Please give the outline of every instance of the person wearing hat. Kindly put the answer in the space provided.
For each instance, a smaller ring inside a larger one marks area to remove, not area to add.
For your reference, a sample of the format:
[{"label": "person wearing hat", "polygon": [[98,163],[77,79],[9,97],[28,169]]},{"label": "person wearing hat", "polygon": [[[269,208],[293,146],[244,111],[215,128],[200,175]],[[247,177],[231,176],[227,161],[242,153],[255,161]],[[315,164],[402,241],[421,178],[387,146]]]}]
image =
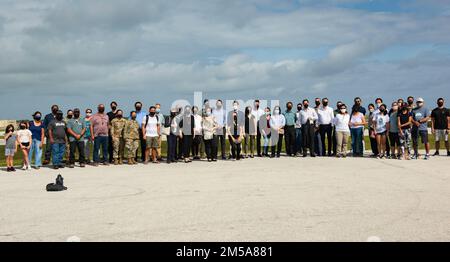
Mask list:
[{"label": "person wearing hat", "polygon": [[80,167],[85,167],[85,148],[84,137],[86,130],[86,123],[83,117],[80,116],[80,109],[77,108],[73,110],[73,118],[67,120],[67,130],[69,141],[70,154],[69,155],[69,168],[73,168],[75,163],[75,152],[78,150]]},{"label": "person wearing hat", "polygon": [[55,118],[48,126],[49,139],[52,149],[52,161],[54,169],[64,168],[62,161],[65,151],[67,137],[66,133],[67,127],[66,123],[63,118],[63,113],[60,109],[56,113]]},{"label": "person wearing hat", "polygon": [[428,140],[428,128],[427,124],[430,119],[431,112],[425,107],[423,98],[418,97],[416,101],[416,107],[412,111],[412,121],[413,125],[412,132],[412,138],[413,142],[414,154],[413,159],[419,159],[418,146],[418,140],[420,136],[422,142],[425,146],[426,154],[424,160],[429,160],[429,154],[430,148]]}]

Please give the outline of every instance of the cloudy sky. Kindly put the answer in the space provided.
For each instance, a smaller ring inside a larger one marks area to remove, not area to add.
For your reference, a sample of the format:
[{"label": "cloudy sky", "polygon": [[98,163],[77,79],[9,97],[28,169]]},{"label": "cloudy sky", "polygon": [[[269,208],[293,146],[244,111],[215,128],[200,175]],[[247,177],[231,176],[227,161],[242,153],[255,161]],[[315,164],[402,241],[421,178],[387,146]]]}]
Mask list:
[{"label": "cloudy sky", "polygon": [[388,102],[407,95],[422,96],[433,108],[437,97],[450,97],[450,0],[299,0],[295,1],[271,0],[96,0],[44,0],[34,1],[0,0],[0,119],[23,118],[38,110],[47,113],[51,104],[59,104],[64,110],[75,107],[87,108],[116,99],[120,107],[128,111],[137,100],[143,100],[145,107],[156,102],[162,102],[166,110],[174,99],[193,99],[193,91],[202,91],[206,97],[229,99],[274,99],[298,101],[303,98],[328,97],[334,105],[338,98],[350,103],[355,96],[361,96],[366,103],[381,95]]}]

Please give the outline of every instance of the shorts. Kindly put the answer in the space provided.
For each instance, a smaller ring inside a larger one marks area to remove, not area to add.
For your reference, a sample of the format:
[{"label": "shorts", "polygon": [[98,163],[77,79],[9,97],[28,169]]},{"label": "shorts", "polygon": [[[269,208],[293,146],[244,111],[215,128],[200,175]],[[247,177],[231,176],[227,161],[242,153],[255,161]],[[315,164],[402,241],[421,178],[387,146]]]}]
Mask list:
[{"label": "shorts", "polygon": [[421,140],[423,144],[427,144],[428,142],[428,131],[422,130],[418,130],[417,128],[413,128],[412,131],[412,136],[413,144],[417,144],[419,136],[421,137]]},{"label": "shorts", "polygon": [[14,156],[16,152],[16,150],[14,149],[5,148],[5,156]]},{"label": "shorts", "polygon": [[146,137],[146,147],[149,148],[157,149],[159,146],[159,137]]},{"label": "shorts", "polygon": [[446,143],[448,140],[448,131],[445,129],[436,129],[435,132],[435,142],[437,142],[441,141],[441,139],[445,141]]},{"label": "shorts", "polygon": [[385,136],[386,136],[387,132],[388,131],[383,131],[385,132],[376,133],[376,135]]},{"label": "shorts", "polygon": [[21,143],[22,146],[27,147],[31,144],[28,142],[26,143]]}]

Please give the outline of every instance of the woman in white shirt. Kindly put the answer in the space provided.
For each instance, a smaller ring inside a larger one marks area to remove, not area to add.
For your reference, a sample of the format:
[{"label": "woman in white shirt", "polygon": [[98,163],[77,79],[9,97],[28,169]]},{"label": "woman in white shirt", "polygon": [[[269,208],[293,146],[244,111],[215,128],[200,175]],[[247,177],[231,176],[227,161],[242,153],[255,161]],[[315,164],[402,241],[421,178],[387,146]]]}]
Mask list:
[{"label": "woman in white shirt", "polygon": [[203,136],[202,125],[203,118],[201,116],[197,106],[193,106],[192,111],[193,109],[194,120],[195,124],[194,131],[195,138],[194,136],[192,147],[192,151],[193,159],[195,160],[199,160],[200,158],[200,154]]},{"label": "woman in white shirt", "polygon": [[271,158],[275,158],[275,146],[277,146],[276,157],[279,158],[280,156],[282,146],[283,138],[284,133],[285,119],[284,115],[281,114],[281,110],[279,106],[275,106],[273,112],[273,114],[270,120],[271,132]]},{"label": "woman in white shirt", "polygon": [[339,157],[344,157],[345,159],[347,152],[347,146],[348,140],[350,133],[349,124],[350,120],[350,116],[347,112],[347,108],[345,104],[342,104],[339,109],[339,111],[336,115],[333,120],[333,123],[335,127],[336,133],[336,138],[337,150],[336,157],[341,158]]},{"label": "woman in white shirt", "polygon": [[17,140],[23,154],[23,165],[22,169],[25,170],[30,170],[31,168],[28,155],[31,147],[32,137],[32,135],[31,131],[27,128],[27,123],[25,122],[21,122],[19,126],[20,129],[17,133]]},{"label": "woman in white shirt", "polygon": [[377,144],[379,154],[378,154],[377,158],[384,158],[386,151],[386,138],[387,130],[389,130],[390,126],[390,118],[388,114],[387,113],[386,106],[387,105],[383,104],[379,107],[379,113],[375,114],[373,118],[373,120],[375,132]]},{"label": "woman in white shirt", "polygon": [[362,157],[363,155],[363,137],[364,127],[366,124],[365,118],[363,114],[359,111],[359,107],[353,107],[352,112],[350,119],[350,127],[352,144],[352,148],[353,156],[356,157]]}]

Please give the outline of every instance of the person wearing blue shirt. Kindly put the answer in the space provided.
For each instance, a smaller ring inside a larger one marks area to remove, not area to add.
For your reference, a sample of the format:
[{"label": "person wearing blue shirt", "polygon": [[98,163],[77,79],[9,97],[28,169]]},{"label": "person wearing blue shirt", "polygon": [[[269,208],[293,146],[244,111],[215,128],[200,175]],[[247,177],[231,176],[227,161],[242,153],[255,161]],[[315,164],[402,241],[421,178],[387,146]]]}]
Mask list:
[{"label": "person wearing blue shirt", "polygon": [[413,146],[415,154],[413,158],[417,160],[419,156],[418,149],[418,141],[420,135],[422,143],[425,145],[426,153],[424,159],[427,160],[429,159],[429,154],[430,148],[428,140],[428,122],[430,119],[431,112],[424,106],[424,102],[423,98],[417,98],[416,103],[417,107],[412,110],[412,120],[413,124],[412,133]]},{"label": "person wearing blue shirt", "polygon": [[50,161],[52,154],[52,147],[50,143],[49,142],[48,143],[49,139],[48,127],[51,122],[55,120],[56,114],[57,113],[59,109],[58,105],[52,105],[51,109],[51,113],[47,114],[44,119],[43,124],[43,125],[45,129],[46,144],[45,148],[44,159],[43,165],[47,165],[51,162]]},{"label": "person wearing blue shirt", "polygon": [[297,120],[297,116],[295,112],[292,111],[293,106],[293,102],[288,102],[286,105],[286,110],[283,114],[285,121],[284,134],[285,132],[285,140],[286,154],[289,156],[295,156],[296,151],[295,153],[296,132],[295,125]]},{"label": "person wearing blue shirt", "polygon": [[[146,112],[142,110],[142,103],[140,102],[136,102],[135,104],[136,118],[137,123],[138,121],[139,127],[140,144],[141,150],[141,161],[144,162],[145,162],[145,157],[146,145],[146,141],[144,136],[143,138],[142,127],[142,123],[144,118],[147,114]],[[136,151],[136,155],[135,159],[136,163],[138,160],[138,151]]]}]

